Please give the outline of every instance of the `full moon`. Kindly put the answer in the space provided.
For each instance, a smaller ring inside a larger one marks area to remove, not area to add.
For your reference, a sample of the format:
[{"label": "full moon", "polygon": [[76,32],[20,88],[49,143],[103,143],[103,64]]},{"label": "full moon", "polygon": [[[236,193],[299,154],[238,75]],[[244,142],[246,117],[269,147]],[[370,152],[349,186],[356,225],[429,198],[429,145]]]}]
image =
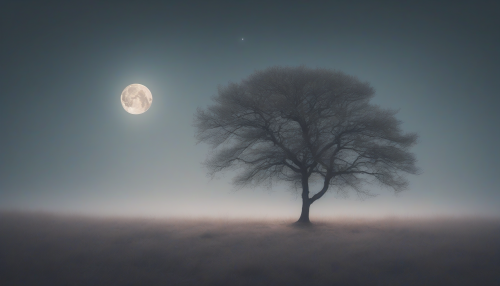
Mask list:
[{"label": "full moon", "polygon": [[133,114],[141,114],[147,111],[150,107],[152,103],[152,95],[150,91],[146,86],[139,84],[131,84],[125,88],[121,94],[121,102],[123,107],[128,113]]}]

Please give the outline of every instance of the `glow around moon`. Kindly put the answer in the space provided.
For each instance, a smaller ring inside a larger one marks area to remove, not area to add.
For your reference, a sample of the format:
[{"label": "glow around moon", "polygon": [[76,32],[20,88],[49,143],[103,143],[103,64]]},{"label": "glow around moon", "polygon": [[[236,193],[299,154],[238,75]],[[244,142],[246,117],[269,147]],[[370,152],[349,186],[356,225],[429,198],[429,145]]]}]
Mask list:
[{"label": "glow around moon", "polygon": [[133,114],[141,114],[147,111],[150,107],[152,103],[152,95],[150,91],[146,86],[139,84],[131,84],[125,88],[121,94],[121,102],[123,107],[128,113]]}]

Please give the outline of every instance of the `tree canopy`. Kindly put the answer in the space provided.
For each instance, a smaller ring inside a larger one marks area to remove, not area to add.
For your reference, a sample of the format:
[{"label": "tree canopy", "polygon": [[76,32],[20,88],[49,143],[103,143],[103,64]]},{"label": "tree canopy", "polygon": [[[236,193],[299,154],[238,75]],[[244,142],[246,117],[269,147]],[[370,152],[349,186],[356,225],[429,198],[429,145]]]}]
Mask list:
[{"label": "tree canopy", "polygon": [[[369,102],[375,91],[369,84],[342,72],[326,69],[312,69],[304,67],[281,67],[275,66],[254,73],[239,83],[230,83],[225,86],[219,86],[218,93],[213,99],[215,103],[205,109],[198,109],[195,118],[196,134],[198,141],[208,143],[214,150],[204,163],[211,175],[227,169],[239,168],[241,172],[233,179],[236,186],[255,185],[283,181],[302,188],[302,212],[299,222],[309,223],[309,206],[332,188],[342,189],[349,188],[359,193],[367,193],[360,187],[365,183],[375,182],[399,192],[409,186],[404,174],[417,174],[416,158],[409,150],[417,141],[417,133],[403,133],[400,121],[395,118],[397,111],[382,108]],[[311,193],[309,186],[313,180],[321,182],[322,188]]]}]

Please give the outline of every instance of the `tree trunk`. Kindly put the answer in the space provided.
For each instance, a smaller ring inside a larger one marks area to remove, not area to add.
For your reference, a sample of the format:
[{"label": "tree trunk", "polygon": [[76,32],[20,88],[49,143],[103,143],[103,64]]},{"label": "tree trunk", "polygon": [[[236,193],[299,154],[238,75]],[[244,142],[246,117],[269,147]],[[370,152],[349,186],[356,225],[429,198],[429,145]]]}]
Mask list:
[{"label": "tree trunk", "polygon": [[309,219],[309,211],[311,203],[312,203],[309,197],[309,191],[308,180],[309,176],[308,176],[306,171],[302,171],[302,208],[301,215],[299,219],[296,223],[296,224],[305,225],[311,225],[311,223]]},{"label": "tree trunk", "polygon": [[303,201],[301,215],[299,219],[296,223],[299,224],[311,224],[309,217],[309,212],[311,203],[309,202],[309,198],[303,198]]}]

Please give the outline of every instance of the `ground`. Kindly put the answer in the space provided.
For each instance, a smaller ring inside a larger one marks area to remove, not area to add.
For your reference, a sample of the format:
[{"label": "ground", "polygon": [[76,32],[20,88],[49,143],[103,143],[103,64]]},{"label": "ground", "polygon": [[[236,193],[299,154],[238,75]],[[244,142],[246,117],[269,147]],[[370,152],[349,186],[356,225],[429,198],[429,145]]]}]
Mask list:
[{"label": "ground", "polygon": [[222,285],[455,285],[500,285],[500,220],[488,219],[401,219],[365,220],[348,219],[320,220],[312,218],[314,226],[305,228],[293,226],[293,220],[211,220],[98,218],[44,214],[0,212],[0,285]]}]

